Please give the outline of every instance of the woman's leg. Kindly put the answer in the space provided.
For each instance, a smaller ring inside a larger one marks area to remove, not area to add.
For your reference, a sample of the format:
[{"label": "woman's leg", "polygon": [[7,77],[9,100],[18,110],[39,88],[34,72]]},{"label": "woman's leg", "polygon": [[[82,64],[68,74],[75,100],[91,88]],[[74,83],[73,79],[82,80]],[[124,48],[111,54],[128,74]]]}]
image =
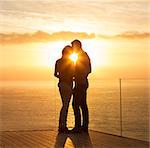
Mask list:
[{"label": "woman's leg", "polygon": [[59,129],[63,129],[66,128],[67,116],[69,104],[71,97],[71,95],[72,93],[70,88],[66,88],[60,87],[59,89],[62,101],[62,107],[60,112],[59,125]]}]

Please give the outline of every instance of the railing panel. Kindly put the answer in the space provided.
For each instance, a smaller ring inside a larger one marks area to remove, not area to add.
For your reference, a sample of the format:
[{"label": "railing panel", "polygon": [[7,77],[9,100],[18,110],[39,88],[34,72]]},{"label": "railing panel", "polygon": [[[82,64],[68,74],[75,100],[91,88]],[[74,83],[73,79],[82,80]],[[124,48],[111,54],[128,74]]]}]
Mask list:
[{"label": "railing panel", "polygon": [[149,104],[150,98],[149,94],[150,82],[149,80],[137,79],[132,79],[128,80],[122,80],[122,105],[123,111],[122,109],[123,119],[123,136],[127,137],[131,137],[134,138],[148,141],[149,133]]},{"label": "railing panel", "polygon": [[21,82],[17,81],[10,81],[6,82],[1,82],[0,85],[0,96],[1,108],[0,112],[1,118],[0,116],[1,124],[0,131],[8,131],[27,130],[48,129],[52,128],[51,129],[55,128],[56,115],[55,98],[55,86],[54,82],[34,81],[25,81]]},{"label": "railing panel", "polygon": [[90,128],[95,130],[108,133],[120,135],[120,115],[119,108],[120,110],[119,97],[119,85],[118,80],[96,80],[98,81],[91,80],[90,83],[90,87],[88,91],[88,100],[90,116]]}]

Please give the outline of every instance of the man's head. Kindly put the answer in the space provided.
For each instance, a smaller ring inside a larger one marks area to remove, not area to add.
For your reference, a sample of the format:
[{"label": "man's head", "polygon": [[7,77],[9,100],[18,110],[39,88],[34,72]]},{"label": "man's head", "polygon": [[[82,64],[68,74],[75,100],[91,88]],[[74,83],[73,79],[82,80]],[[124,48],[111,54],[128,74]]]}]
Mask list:
[{"label": "man's head", "polygon": [[73,50],[76,52],[80,52],[82,49],[82,43],[78,40],[77,39],[71,42]]}]

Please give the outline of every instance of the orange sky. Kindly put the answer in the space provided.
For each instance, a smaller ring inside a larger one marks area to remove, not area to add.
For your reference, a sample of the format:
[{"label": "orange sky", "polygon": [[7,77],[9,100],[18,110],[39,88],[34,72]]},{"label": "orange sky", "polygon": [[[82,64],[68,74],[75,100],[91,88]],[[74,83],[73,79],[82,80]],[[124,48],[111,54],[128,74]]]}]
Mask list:
[{"label": "orange sky", "polygon": [[82,41],[84,50],[88,53],[91,59],[93,70],[91,77],[111,77],[115,78],[124,77],[136,77],[141,78],[148,77],[148,66],[150,65],[149,58],[149,49],[148,44],[150,37],[149,21],[150,19],[148,13],[149,9],[148,8],[149,0],[135,0],[137,1],[129,0],[125,1],[121,0],[106,0],[105,2],[101,0],[84,0],[70,1],[64,0],[50,1],[46,0],[40,1],[35,0],[31,1],[22,0],[22,1],[17,0],[9,1],[0,1],[1,10],[0,11],[1,24],[0,31],[0,60],[1,80],[48,80],[53,77],[53,71],[55,62],[61,55],[61,51],[65,45],[70,44],[72,40],[77,38]]},{"label": "orange sky", "polygon": [[[148,55],[149,57],[148,50],[148,38],[140,39],[101,39],[95,38],[93,39],[82,39],[83,47],[84,49],[90,56],[93,69],[92,77],[99,77],[106,78],[104,77],[114,78],[125,77],[125,78],[129,77],[136,78],[144,78],[148,77],[148,72],[149,60]],[[50,78],[53,78],[53,73],[55,62],[57,59],[61,57],[61,51],[65,45],[70,44],[71,40],[66,41],[44,42],[25,43],[15,44],[5,44],[1,45],[1,57],[0,68],[2,72],[2,76],[1,79],[6,80],[26,79],[47,80]]]}]

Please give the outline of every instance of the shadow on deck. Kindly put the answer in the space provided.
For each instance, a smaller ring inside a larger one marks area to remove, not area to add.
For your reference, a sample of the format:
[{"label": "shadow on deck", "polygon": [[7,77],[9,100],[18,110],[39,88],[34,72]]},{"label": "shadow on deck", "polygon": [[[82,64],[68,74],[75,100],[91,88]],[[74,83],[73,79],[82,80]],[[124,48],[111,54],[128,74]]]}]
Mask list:
[{"label": "shadow on deck", "polygon": [[102,133],[89,130],[89,134],[84,133],[72,134],[59,134],[55,131],[50,130],[48,131],[41,130],[43,131],[21,131],[5,132],[1,132],[0,136],[1,140],[0,147],[5,148],[9,147],[9,148],[13,147],[14,148],[34,148],[36,147],[41,148],[45,147],[50,148],[61,148],[65,147],[74,148],[101,148],[149,148],[149,143],[143,141],[126,138],[116,136]]}]

